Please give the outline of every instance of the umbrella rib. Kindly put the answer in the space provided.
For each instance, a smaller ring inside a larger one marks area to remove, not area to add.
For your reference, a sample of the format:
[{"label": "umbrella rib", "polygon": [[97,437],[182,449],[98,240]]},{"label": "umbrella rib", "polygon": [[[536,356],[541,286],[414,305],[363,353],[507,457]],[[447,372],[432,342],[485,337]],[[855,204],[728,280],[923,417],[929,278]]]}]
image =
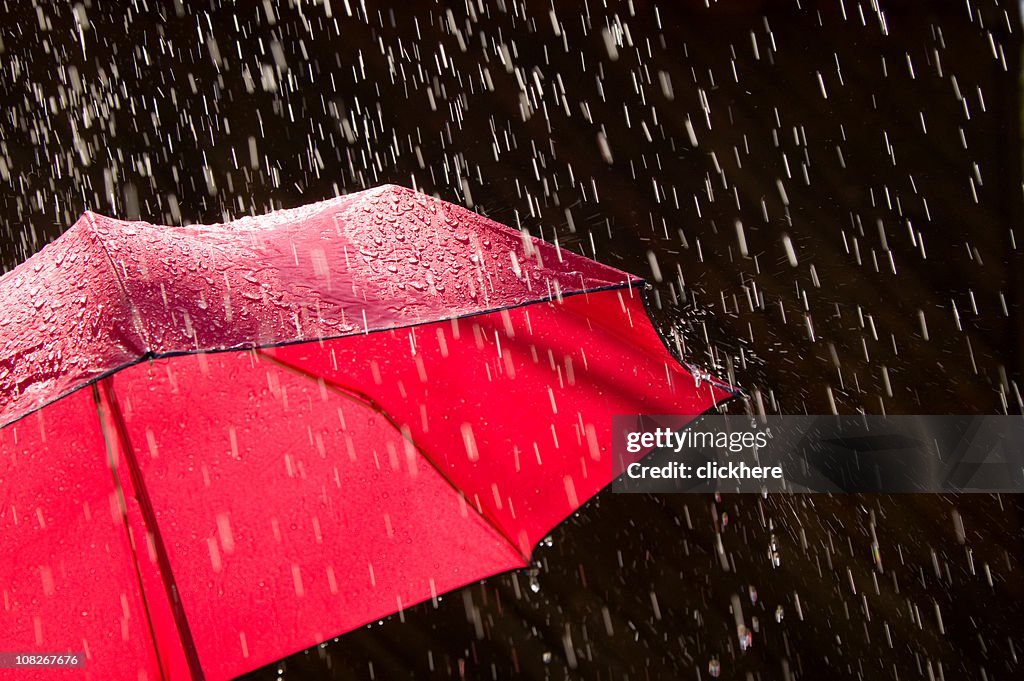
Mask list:
[{"label": "umbrella rib", "polygon": [[[103,401],[107,404],[117,437],[125,456],[136,497],[146,525],[153,539],[153,544],[167,597],[172,610],[180,639],[193,681],[204,681],[205,677],[183,605],[179,597],[168,554],[158,526],[154,509],[143,479],[140,467],[129,437],[123,415],[113,390],[111,375],[93,385],[93,394],[99,406]],[[111,466],[118,489],[125,514],[124,498],[115,468]],[[137,574],[138,562],[134,552],[134,543],[129,528],[129,535],[133,548]],[[139,573],[141,591],[145,603],[145,594]],[[104,427],[104,439],[108,438]]]},{"label": "umbrella rib", "polygon": [[477,513],[509,546],[528,567],[530,559],[489,514],[483,509],[482,505],[473,503],[468,497],[412,436],[387,410],[368,394],[319,375],[284,361],[258,348],[254,348],[255,353],[272,363],[294,374],[315,382],[341,396],[371,409],[380,415],[404,438],[410,443],[451,488],[467,502]]}]

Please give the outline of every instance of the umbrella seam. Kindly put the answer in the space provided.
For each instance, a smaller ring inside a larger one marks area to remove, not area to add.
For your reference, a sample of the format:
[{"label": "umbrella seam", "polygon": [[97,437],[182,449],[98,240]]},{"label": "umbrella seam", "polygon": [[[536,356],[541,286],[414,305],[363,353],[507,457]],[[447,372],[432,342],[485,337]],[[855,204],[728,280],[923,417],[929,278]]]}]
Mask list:
[{"label": "umbrella seam", "polygon": [[145,327],[128,292],[127,287],[107,246],[96,225],[95,219],[96,215],[90,211],[86,211],[85,216],[95,238],[110,265],[117,283],[122,293],[126,305],[131,313],[133,326],[143,342],[145,352],[140,360],[150,353],[152,346]]},{"label": "umbrella seam", "polygon": [[358,397],[357,401],[381,414],[396,431],[411,444],[426,461],[457,494],[465,500],[478,514],[513,550],[524,562],[524,567],[530,564],[530,557],[519,548],[500,524],[485,511],[482,504],[474,504],[467,495],[444,471],[438,464],[412,436],[411,433],[407,435],[396,419],[381,405],[371,397],[342,385],[334,381],[315,374],[257,349],[258,354],[274,364],[304,378],[317,382],[323,381],[324,385],[348,397]]},{"label": "umbrella seam", "polygon": [[429,323],[465,319],[557,300],[573,296],[635,288],[639,289],[647,317],[670,357],[692,374],[697,375],[720,388],[736,395],[745,395],[743,390],[724,382],[693,364],[679,359],[658,330],[653,321],[646,292],[643,288],[648,284],[644,279],[635,278],[626,282],[562,293],[520,303],[433,320],[372,329],[333,336],[295,339],[264,344],[157,352],[148,349],[136,358],[105,371],[27,410],[0,424],[0,429],[5,428],[49,405],[121,371],[146,361],[199,354],[211,354],[262,349],[334,340],[361,335],[406,329]]}]

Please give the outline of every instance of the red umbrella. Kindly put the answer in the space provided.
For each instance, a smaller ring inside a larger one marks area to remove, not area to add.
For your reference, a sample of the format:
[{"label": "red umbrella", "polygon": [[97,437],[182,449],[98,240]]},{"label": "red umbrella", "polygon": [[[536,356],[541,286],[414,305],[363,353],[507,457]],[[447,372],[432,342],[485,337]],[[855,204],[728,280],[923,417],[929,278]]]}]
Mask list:
[{"label": "red umbrella", "polygon": [[[646,316],[641,280],[520,233],[459,207],[399,187],[387,186],[311,205],[220,225],[168,227],[85,214],[68,232],[0,280],[0,523],[0,651],[85,653],[85,679],[231,678],[369,622],[487,576],[528,565],[533,546],[611,480],[611,417],[631,413],[700,414],[733,393],[724,383],[701,379],[675,361]],[[19,670],[12,679],[65,678],[67,672]]]}]

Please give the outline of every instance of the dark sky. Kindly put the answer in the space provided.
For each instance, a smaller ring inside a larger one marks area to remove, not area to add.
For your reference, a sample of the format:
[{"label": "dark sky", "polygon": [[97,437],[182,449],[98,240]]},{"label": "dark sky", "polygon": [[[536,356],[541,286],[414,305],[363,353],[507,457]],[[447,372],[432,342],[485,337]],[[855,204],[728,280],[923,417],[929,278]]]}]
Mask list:
[{"label": "dark sky", "polygon": [[[7,270],[57,236],[85,210],[160,223],[215,222],[391,182],[413,186],[651,280],[660,328],[689,360],[744,386],[751,398],[738,408],[773,413],[1020,413],[1024,229],[1021,225],[1020,15],[1014,2],[810,2],[803,0],[724,2],[549,2],[395,3],[393,9],[356,0],[315,3],[89,2],[53,8],[7,1],[0,15],[0,212],[4,216],[0,257]],[[605,495],[561,527],[537,554],[536,594],[525,572],[494,578],[285,662],[285,678],[709,678],[716,659],[723,678],[1010,679],[1021,673],[1022,505],[1016,497],[666,497]],[[734,593],[760,622],[751,650],[740,652],[730,609]],[[730,560],[726,571],[715,553],[719,537]],[[277,678],[277,666],[252,678]]]}]

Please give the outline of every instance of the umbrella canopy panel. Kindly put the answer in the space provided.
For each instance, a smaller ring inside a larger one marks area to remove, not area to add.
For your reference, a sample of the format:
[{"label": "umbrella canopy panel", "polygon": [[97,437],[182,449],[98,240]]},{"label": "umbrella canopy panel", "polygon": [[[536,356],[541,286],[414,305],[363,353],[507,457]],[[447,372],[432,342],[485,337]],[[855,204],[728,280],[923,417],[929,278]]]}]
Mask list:
[{"label": "umbrella canopy panel", "polygon": [[527,303],[580,291],[620,285],[639,279],[509,228],[463,208],[401,187],[389,185],[309,205],[223,224],[173,227],[121,221],[87,212],[68,232],[0,279],[0,424],[9,422],[98,377],[146,356],[313,340],[427,322]]}]

